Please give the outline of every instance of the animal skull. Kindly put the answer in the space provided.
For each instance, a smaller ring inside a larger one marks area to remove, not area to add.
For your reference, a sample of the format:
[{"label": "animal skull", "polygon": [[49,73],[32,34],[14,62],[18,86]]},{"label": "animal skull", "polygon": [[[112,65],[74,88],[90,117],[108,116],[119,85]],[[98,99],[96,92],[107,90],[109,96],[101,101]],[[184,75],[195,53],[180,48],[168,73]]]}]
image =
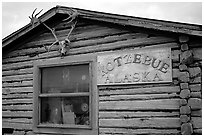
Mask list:
[{"label": "animal skull", "polygon": [[66,39],[62,41],[59,41],[59,51],[61,55],[62,56],[66,55],[66,53],[71,49],[69,47],[70,43],[69,39]]}]

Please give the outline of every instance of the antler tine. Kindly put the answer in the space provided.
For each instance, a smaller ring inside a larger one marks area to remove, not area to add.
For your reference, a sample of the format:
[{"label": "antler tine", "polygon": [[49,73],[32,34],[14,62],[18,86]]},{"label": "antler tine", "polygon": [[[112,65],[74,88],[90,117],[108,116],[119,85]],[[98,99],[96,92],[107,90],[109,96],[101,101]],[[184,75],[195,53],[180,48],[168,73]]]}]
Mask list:
[{"label": "antler tine", "polygon": [[52,45],[48,48],[48,52],[49,52],[52,46],[58,42],[59,41],[54,41],[56,42],[52,43]]},{"label": "antler tine", "polygon": [[35,10],[33,12],[31,17],[33,18],[33,16],[35,12],[37,9],[36,7]]},{"label": "antler tine", "polygon": [[63,20],[63,21],[70,20],[68,19],[73,18],[68,22],[72,22],[78,15],[78,14],[77,10],[73,9],[70,9],[74,12],[70,15],[69,13],[69,17]]},{"label": "antler tine", "polygon": [[49,27],[44,23],[42,23],[45,27],[49,29],[55,38],[57,42],[58,41],[59,41],[55,33],[54,34],[54,29],[52,29]]},{"label": "antler tine", "polygon": [[71,29],[68,34],[66,38],[69,39],[69,37],[71,33],[75,27],[75,26],[77,22],[76,20],[75,22],[71,27]]},{"label": "antler tine", "polygon": [[44,45],[43,46],[46,50],[46,51],[50,52],[51,47],[59,41],[55,41],[55,43],[54,41],[50,47],[48,47]]},{"label": "antler tine", "polygon": [[38,14],[39,15],[43,10],[43,9],[35,15],[36,18]]}]

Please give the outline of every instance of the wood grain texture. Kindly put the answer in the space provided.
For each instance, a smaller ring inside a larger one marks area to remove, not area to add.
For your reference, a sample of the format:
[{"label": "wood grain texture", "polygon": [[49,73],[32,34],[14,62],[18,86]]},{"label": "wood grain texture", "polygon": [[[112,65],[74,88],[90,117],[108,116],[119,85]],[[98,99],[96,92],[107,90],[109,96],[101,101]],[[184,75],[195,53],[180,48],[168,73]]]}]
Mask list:
[{"label": "wood grain texture", "polygon": [[[139,33],[127,33],[123,34],[116,34],[112,36],[101,37],[99,38],[94,39],[90,39],[78,41],[74,42],[76,41],[70,43],[70,47],[73,48],[83,47],[88,46],[94,46],[98,44],[110,43],[113,42],[125,40],[129,39],[133,39],[144,38],[148,36],[147,34]],[[12,63],[24,61],[39,59],[41,57],[37,56],[35,56],[35,51],[38,56],[39,54],[45,52],[45,50],[38,50],[42,48],[36,48],[38,49],[37,51],[33,45],[33,48],[22,49],[18,51],[21,52],[26,52],[26,50],[28,54],[27,55],[22,53],[20,54],[24,56],[16,56],[16,54],[11,54],[9,58],[5,58],[3,61],[3,65],[5,63]],[[52,51],[57,50],[58,47],[57,46],[53,46],[51,50]],[[33,51],[33,57],[31,57],[32,53]],[[47,43],[45,44],[50,44],[51,46],[51,43]]]},{"label": "wood grain texture", "polygon": [[33,68],[26,68],[24,69],[12,70],[2,71],[2,76],[10,76],[15,75],[28,74],[33,74]]},{"label": "wood grain texture", "polygon": [[3,128],[13,128],[19,130],[32,130],[32,124],[18,123],[17,123],[3,122],[2,125]]},{"label": "wood grain texture", "polygon": [[122,100],[143,100],[158,99],[165,99],[178,98],[179,96],[178,94],[174,93],[170,94],[152,94],[136,95],[113,95],[101,97],[98,99],[101,101],[107,101]]},{"label": "wood grain texture", "polygon": [[2,100],[2,105],[15,104],[31,104],[33,102],[32,99],[9,99],[7,100]]},{"label": "wood grain texture", "polygon": [[2,117],[17,118],[26,118],[24,117],[29,118],[27,117],[31,118],[32,116],[32,111],[2,111]]},{"label": "wood grain texture", "polygon": [[30,104],[21,104],[19,105],[3,105],[2,108],[3,111],[32,111],[33,110],[32,106],[34,105]]},{"label": "wood grain texture", "polygon": [[159,87],[155,87],[141,88],[135,88],[131,89],[133,88],[127,89],[117,89],[117,88],[114,90],[100,90],[99,93],[100,97],[102,95],[120,95],[118,94],[125,95],[140,94],[155,94],[170,93],[179,93],[180,91],[180,87],[178,86],[163,86]]},{"label": "wood grain texture", "polygon": [[4,118],[3,117],[2,122],[16,123],[23,123],[32,124],[32,119],[24,118],[18,118],[8,119]]},{"label": "wood grain texture", "polygon": [[8,81],[17,81],[28,80],[32,80],[33,78],[33,74],[28,74],[24,75],[18,75],[6,76],[2,77],[2,80],[3,82]]},{"label": "wood grain texture", "polygon": [[26,94],[28,93],[24,94],[20,93],[22,94],[6,94],[2,95],[2,99],[10,99],[23,98],[31,98],[34,96],[32,95],[34,94],[30,93]]},{"label": "wood grain texture", "polygon": [[[109,89],[99,89],[99,116],[99,134],[179,134],[179,99],[178,94],[180,91],[180,87],[168,84],[157,85],[141,88],[141,85],[137,85],[132,87],[121,87]],[[2,87],[2,114],[3,122],[2,127],[13,128],[18,131],[32,131],[33,97],[33,62],[39,60],[45,60],[60,59],[58,50],[58,46],[53,46],[49,54],[42,45],[50,46],[55,39],[49,31],[35,38],[31,41],[25,44],[20,48],[9,53],[3,57],[2,74]],[[98,54],[111,51],[117,51],[125,49],[141,48],[147,46],[154,46],[169,47],[173,48],[173,62],[178,62],[179,54],[177,50],[179,46],[176,39],[164,36],[153,35],[145,31],[135,30],[134,31],[114,26],[107,26],[107,24],[98,24],[82,23],[81,25],[77,26],[71,35],[70,39],[71,41],[69,54],[66,56],[91,54],[96,53]],[[64,40],[70,28],[68,24],[61,24],[56,28],[56,33],[60,40]]]},{"label": "wood grain texture", "polygon": [[33,91],[33,87],[10,87],[12,88],[8,87],[10,88],[2,88],[2,93],[6,95],[7,94],[19,94],[23,93],[26,94],[34,92]]},{"label": "wood grain texture", "polygon": [[180,134],[180,131],[176,129],[139,129],[135,128],[137,129],[121,128],[99,128],[99,134],[115,134],[130,135],[171,135]]},{"label": "wood grain texture", "polygon": [[106,101],[104,102],[100,101],[99,104],[99,110],[178,110],[179,108],[179,99],[159,99],[157,100],[144,100],[122,101]]},{"label": "wood grain texture", "polygon": [[178,118],[132,118],[130,119],[100,119],[99,122],[99,127],[124,127],[129,128],[127,127],[134,128],[164,128],[162,129],[169,128],[179,128],[180,126],[180,119]]},{"label": "wood grain texture", "polygon": [[11,82],[3,82],[2,85],[3,88],[14,87],[29,87],[30,86],[31,87],[33,83],[33,81],[31,80],[29,81],[25,81]]},{"label": "wood grain texture", "polygon": [[2,65],[2,69],[3,71],[6,70],[14,70],[26,68],[30,68],[33,67],[33,61],[28,61],[26,62],[21,62],[17,63],[5,64]]},{"label": "wood grain texture", "polygon": [[179,117],[179,113],[178,111],[168,112],[163,112],[155,111],[157,112],[151,111],[133,111],[135,112],[129,111],[121,111],[123,112],[119,111],[100,111],[99,113],[99,117],[100,119],[109,118],[137,118],[152,117]]}]

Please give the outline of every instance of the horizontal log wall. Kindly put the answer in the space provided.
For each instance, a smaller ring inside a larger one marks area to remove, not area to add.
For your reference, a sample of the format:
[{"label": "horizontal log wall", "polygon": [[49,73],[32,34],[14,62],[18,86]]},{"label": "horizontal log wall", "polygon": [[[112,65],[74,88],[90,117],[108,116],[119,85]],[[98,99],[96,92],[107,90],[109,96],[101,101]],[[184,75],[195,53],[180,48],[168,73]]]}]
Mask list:
[{"label": "horizontal log wall", "polygon": [[131,87],[127,87],[122,89],[119,87],[115,87],[115,89],[109,89],[108,87],[104,88],[105,87],[99,87],[99,126],[100,126],[99,130],[100,134],[180,134],[179,106],[180,104],[179,93],[178,95],[180,89],[179,86],[173,85],[165,85],[161,86],[157,85],[147,85],[149,86]]},{"label": "horizontal log wall", "polygon": [[192,125],[193,129],[193,133],[191,134],[197,134],[201,135],[202,133],[202,88],[201,84],[202,72],[202,48],[201,41],[197,41],[193,39],[189,39],[188,45],[189,49],[187,50],[192,51],[193,59],[194,59],[192,63],[189,65],[188,66],[187,70],[189,73],[190,80],[189,83],[190,96],[188,100],[188,105],[189,105],[191,109],[190,120],[189,120]]},{"label": "horizontal log wall", "polygon": [[[83,23],[79,23],[71,35],[71,48],[68,56],[80,54],[91,54],[94,52],[102,53],[103,52],[116,50],[131,49],[136,47],[153,46],[168,46],[172,47],[173,77],[173,83],[169,84],[156,84],[144,86],[137,85],[133,86],[103,87],[105,86],[99,87],[99,134],[180,134],[179,107],[179,93],[180,91],[178,77],[178,69],[180,51],[176,39],[155,34],[155,35],[143,31],[135,30],[131,31],[124,27],[114,26],[107,24],[101,24],[97,22],[84,21]],[[48,54],[43,46],[49,46],[55,41],[51,33],[47,32],[37,37],[31,41],[23,45],[18,49],[9,53],[3,57],[2,64],[2,128],[13,128],[14,130],[13,134],[32,134],[32,126],[33,78],[33,62],[37,60],[59,58],[58,46],[53,46],[50,52]],[[63,23],[56,26],[56,32],[59,39],[64,39],[70,27]],[[196,54],[195,57],[200,61],[201,57]],[[195,47],[194,52],[200,52]],[[198,84],[198,83],[195,82],[191,84]]]}]

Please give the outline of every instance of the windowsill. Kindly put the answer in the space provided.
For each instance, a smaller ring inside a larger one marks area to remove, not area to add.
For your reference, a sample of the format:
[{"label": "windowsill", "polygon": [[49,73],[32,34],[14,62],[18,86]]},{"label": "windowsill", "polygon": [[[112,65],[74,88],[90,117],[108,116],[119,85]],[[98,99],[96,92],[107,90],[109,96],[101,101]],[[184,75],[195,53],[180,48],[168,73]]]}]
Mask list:
[{"label": "windowsill", "polygon": [[81,125],[67,124],[41,124],[36,126],[39,128],[72,128],[87,129],[91,129],[91,126],[85,125]]}]

